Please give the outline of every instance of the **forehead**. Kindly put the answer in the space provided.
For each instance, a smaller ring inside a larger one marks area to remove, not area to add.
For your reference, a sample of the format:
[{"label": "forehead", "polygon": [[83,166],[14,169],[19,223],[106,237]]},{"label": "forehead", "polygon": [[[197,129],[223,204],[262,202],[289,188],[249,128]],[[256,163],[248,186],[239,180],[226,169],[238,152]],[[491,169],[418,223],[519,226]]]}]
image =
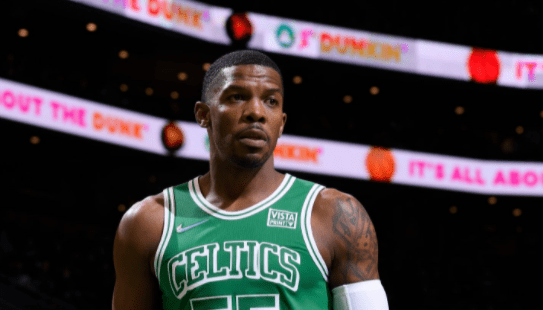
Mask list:
[{"label": "forehead", "polygon": [[223,89],[229,85],[234,84],[238,82],[252,82],[259,83],[274,84],[282,89],[282,83],[280,74],[272,68],[260,65],[239,65],[235,66],[229,67],[221,69],[221,77]]}]

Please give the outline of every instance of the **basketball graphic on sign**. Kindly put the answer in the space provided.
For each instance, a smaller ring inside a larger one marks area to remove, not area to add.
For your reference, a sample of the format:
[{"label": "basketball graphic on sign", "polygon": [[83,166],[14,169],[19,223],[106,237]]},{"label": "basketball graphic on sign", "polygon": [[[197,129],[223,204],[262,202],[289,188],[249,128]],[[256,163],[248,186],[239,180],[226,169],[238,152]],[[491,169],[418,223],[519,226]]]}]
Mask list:
[{"label": "basketball graphic on sign", "polygon": [[394,158],[391,151],[387,149],[380,147],[371,147],[366,158],[366,166],[370,176],[370,179],[374,181],[386,182],[390,182],[393,175],[395,171],[395,163]]},{"label": "basketball graphic on sign", "polygon": [[184,142],[184,135],[181,129],[174,122],[170,122],[164,126],[162,132],[162,140],[165,147],[167,149],[170,151],[175,151],[179,149],[183,146]]},{"label": "basketball graphic on sign", "polygon": [[474,48],[471,53],[468,60],[468,64],[467,64],[470,76],[473,81],[486,84],[489,83],[495,83],[499,77],[500,69],[500,63],[496,51],[490,50],[486,50]]},{"label": "basketball graphic on sign", "polygon": [[234,13],[227,19],[226,26],[227,33],[231,40],[233,45],[237,48],[245,48],[247,43],[251,38],[253,34],[254,29],[248,17],[247,13]]}]

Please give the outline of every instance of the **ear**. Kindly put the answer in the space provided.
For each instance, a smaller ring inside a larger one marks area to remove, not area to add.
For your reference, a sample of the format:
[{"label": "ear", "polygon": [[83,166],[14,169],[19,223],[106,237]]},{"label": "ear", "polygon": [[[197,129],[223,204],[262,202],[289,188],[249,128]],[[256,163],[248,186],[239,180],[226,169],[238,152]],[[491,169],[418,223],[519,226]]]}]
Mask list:
[{"label": "ear", "polygon": [[194,111],[195,115],[196,121],[201,127],[206,128],[209,126],[210,122],[210,109],[208,105],[207,104],[200,101],[197,101],[195,105]]},{"label": "ear", "polygon": [[283,121],[281,126],[280,129],[279,137],[281,137],[286,123],[287,118],[287,114],[285,113],[283,113],[282,121]]}]

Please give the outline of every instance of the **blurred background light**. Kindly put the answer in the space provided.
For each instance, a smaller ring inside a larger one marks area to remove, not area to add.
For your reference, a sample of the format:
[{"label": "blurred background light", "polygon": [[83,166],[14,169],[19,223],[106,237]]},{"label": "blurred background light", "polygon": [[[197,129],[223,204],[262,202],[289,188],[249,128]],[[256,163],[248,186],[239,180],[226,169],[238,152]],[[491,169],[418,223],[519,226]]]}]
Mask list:
[{"label": "blurred background light", "polygon": [[125,50],[121,50],[119,53],[119,57],[122,59],[125,59],[129,57],[129,53]]},{"label": "blurred background light", "polygon": [[117,208],[119,212],[125,212],[126,210],[126,206],[123,204],[119,204]]},{"label": "blurred background light", "polygon": [[458,115],[462,115],[464,112],[464,107],[460,106],[457,106],[455,109],[455,113]]},{"label": "blurred background light", "polygon": [[183,72],[180,72],[178,75],[178,79],[182,81],[185,81],[188,77],[187,73]]},{"label": "blurred background light", "polygon": [[28,36],[29,34],[28,30],[24,28],[22,28],[18,30],[18,34],[20,37],[24,37],[23,38]]},{"label": "blurred background light", "polygon": [[40,143],[40,138],[37,136],[32,136],[30,139],[30,143],[32,144],[36,144]]},{"label": "blurred background light", "polygon": [[96,24],[91,22],[92,23],[88,23],[86,26],[86,28],[89,32],[93,32],[97,30],[97,26]]},{"label": "blurred background light", "polygon": [[488,198],[488,203],[491,205],[495,205],[497,202],[497,198],[494,196],[492,196]]}]

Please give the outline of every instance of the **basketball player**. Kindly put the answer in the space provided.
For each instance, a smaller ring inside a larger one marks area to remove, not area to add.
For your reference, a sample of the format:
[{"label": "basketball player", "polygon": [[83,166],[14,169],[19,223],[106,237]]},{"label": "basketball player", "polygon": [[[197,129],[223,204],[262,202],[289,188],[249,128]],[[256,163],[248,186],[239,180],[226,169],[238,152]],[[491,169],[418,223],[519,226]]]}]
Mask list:
[{"label": "basketball player", "polygon": [[196,122],[208,131],[210,150],[210,171],[185,183],[165,189],[161,194],[149,197],[131,207],[121,220],[114,243],[114,257],[116,280],[113,297],[113,309],[229,309],[294,309],[379,310],[388,309],[387,299],[378,274],[378,247],[374,227],[363,206],[352,196],[275,170],[273,152],[277,142],[283,131],[287,117],[283,112],[284,96],[282,79],[279,68],[270,58],[260,52],[244,50],[224,55],[212,64],[204,79],[201,102],[195,103]]}]

